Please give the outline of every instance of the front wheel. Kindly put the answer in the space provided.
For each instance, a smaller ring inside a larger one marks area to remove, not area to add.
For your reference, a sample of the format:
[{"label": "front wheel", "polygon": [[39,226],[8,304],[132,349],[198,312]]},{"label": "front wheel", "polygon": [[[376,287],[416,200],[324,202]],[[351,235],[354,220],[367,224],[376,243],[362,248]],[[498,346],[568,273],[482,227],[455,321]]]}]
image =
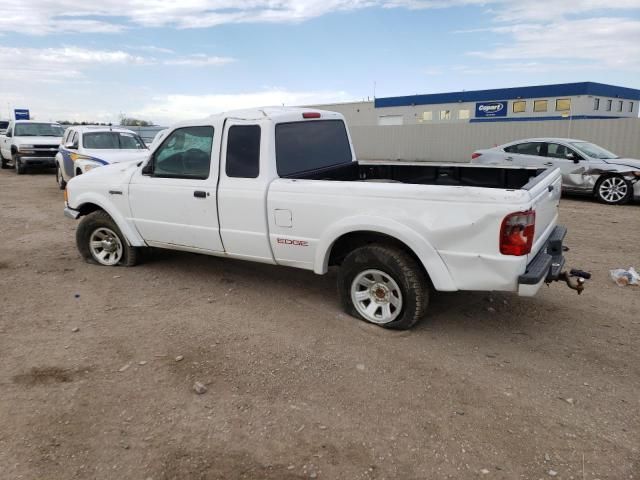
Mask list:
[{"label": "front wheel", "polygon": [[111,217],[105,211],[99,210],[84,216],[79,225],[76,234],[77,249],[86,261],[106,266],[134,266],[138,260],[138,249],[130,246]]},{"label": "front wheel", "polygon": [[616,175],[609,175],[601,178],[597,183],[595,189],[595,195],[600,202],[607,204],[625,204],[630,200],[632,193],[632,188],[630,183],[625,180],[622,176]]},{"label": "front wheel", "polygon": [[2,154],[0,150],[0,165],[2,169],[6,169],[10,168],[7,161]]},{"label": "front wheel", "polygon": [[66,187],[67,182],[65,181],[59,164],[56,164],[56,181],[60,189],[60,190],[64,190]]},{"label": "front wheel", "polygon": [[355,249],[347,256],[340,268],[338,279],[338,290],[345,311],[351,315],[386,328],[399,329],[409,329],[425,315],[429,300],[429,286],[427,277],[422,268],[414,258],[400,248],[376,244],[372,244]]},{"label": "front wheel", "polygon": [[26,173],[26,166],[22,163],[17,155],[13,155],[13,162],[15,169],[16,173],[19,175]]}]

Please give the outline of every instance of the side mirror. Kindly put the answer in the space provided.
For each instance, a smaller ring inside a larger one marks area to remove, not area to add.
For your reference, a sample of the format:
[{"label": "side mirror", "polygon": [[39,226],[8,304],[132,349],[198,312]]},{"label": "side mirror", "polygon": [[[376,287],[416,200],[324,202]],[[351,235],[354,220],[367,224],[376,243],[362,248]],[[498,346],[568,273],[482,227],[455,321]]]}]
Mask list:
[{"label": "side mirror", "polygon": [[11,138],[12,136],[12,131],[10,130],[6,132],[6,137]]},{"label": "side mirror", "polygon": [[151,157],[148,161],[143,167],[141,171],[142,175],[152,175],[153,173],[153,157]]},{"label": "side mirror", "polygon": [[68,149],[77,149],[77,145],[76,145],[72,142],[66,142],[68,143],[64,144],[64,147]]},{"label": "side mirror", "polygon": [[566,158],[569,160],[571,160],[575,163],[579,163],[580,158],[574,153],[572,152],[566,154]]}]

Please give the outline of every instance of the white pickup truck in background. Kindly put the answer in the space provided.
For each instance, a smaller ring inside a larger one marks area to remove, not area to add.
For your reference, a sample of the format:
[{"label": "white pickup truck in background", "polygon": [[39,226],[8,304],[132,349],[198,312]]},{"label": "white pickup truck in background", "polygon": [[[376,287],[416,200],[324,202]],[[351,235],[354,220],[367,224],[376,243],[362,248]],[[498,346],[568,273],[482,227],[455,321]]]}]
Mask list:
[{"label": "white pickup truck in background", "polygon": [[10,120],[6,132],[0,136],[0,161],[2,169],[13,167],[17,174],[24,174],[29,167],[51,168],[55,166],[55,159],[64,131],[61,125],[56,123],[27,120]]},{"label": "white pickup truck in background", "polygon": [[347,313],[389,328],[409,328],[426,313],[430,291],[504,291],[533,296],[545,282],[561,279],[579,292],[583,285],[564,272],[563,241],[567,229],[556,225],[561,183],[560,170],[467,165],[376,163],[357,163],[343,117],[338,113],[295,108],[266,108],[228,113],[172,126],[146,162],[108,165],[71,179],[65,192],[65,216],[82,219],[75,234],[79,250],[86,260],[109,266],[135,264],[142,247],[160,247],[307,269],[323,275],[330,266],[339,266],[338,283],[340,297]]}]

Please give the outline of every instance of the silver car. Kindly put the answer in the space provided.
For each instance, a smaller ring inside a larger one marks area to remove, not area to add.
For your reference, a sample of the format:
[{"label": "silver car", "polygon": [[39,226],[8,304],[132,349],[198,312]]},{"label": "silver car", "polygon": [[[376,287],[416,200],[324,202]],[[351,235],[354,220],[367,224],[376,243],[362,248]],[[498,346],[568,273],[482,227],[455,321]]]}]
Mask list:
[{"label": "silver car", "polygon": [[608,204],[623,204],[633,199],[640,200],[640,160],[619,157],[599,146],[586,141],[562,138],[534,138],[515,141],[488,149],[475,151],[472,156],[472,163],[486,164],[532,166],[542,168],[557,167],[562,171],[563,191],[573,193],[593,195],[601,201]]}]

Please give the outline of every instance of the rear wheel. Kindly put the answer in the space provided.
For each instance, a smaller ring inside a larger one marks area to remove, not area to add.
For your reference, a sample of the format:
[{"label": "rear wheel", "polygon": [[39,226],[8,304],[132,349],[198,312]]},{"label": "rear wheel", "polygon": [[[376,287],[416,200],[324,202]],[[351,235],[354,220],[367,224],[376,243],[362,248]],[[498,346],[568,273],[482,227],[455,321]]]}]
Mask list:
[{"label": "rear wheel", "polygon": [[609,175],[601,178],[597,183],[595,189],[595,194],[600,202],[608,204],[622,204],[626,203],[630,200],[632,193],[632,187],[630,183],[625,180],[622,176],[616,175]]},{"label": "rear wheel", "polygon": [[82,256],[89,262],[107,266],[134,266],[138,260],[138,249],[129,245],[113,220],[106,212],[99,210],[84,216],[79,225],[76,234],[77,247]]},{"label": "rear wheel", "polygon": [[423,317],[427,309],[429,298],[429,286],[427,276],[416,260],[404,251],[398,248],[384,245],[373,244],[358,248],[347,255],[341,266],[338,278],[338,288],[340,297],[346,312],[351,315],[386,328],[399,329],[409,329]]},{"label": "rear wheel", "polygon": [[62,174],[61,168],[59,164],[56,164],[56,181],[60,189],[60,190],[64,190],[66,187],[66,182]]}]

